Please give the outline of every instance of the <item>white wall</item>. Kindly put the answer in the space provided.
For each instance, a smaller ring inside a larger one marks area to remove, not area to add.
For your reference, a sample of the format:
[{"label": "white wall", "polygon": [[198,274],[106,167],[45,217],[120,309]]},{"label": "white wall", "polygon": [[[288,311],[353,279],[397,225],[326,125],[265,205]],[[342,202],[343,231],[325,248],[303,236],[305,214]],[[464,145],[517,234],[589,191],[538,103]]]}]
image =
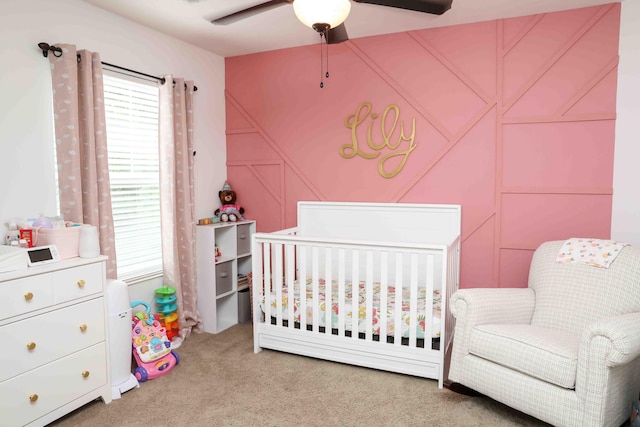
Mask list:
[{"label": "white wall", "polygon": [[614,166],[614,189],[611,232],[612,238],[629,243],[640,247],[640,2],[636,0],[624,0],[622,4],[622,10],[620,44],[620,59],[618,71],[617,114]]},{"label": "white wall", "polygon": [[8,220],[13,217],[32,217],[40,214],[56,215],[53,152],[53,127],[49,60],[44,58],[37,46],[38,42],[75,44],[80,49],[86,49],[100,53],[102,61],[154,75],[171,74],[194,81],[198,88],[195,97],[195,192],[197,217],[211,216],[218,204],[217,193],[226,176],[226,147],[224,101],[224,58],[167,36],[79,0],[0,0],[0,236],[4,237]]}]

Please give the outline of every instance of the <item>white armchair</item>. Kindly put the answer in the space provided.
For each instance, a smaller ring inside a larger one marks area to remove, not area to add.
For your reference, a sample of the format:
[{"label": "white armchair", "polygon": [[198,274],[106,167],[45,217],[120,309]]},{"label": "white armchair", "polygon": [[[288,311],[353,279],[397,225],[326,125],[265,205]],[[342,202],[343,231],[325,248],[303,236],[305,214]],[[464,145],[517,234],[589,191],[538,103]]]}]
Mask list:
[{"label": "white armchair", "polygon": [[607,269],[581,264],[555,262],[563,241],[543,243],[536,251],[532,260],[527,288],[461,289],[451,297],[450,308],[456,320],[454,340],[448,381],[460,384],[544,421],[559,426],[619,426],[630,416],[632,402],[638,399],[640,388],[640,275],[640,250],[631,246],[625,247]]}]

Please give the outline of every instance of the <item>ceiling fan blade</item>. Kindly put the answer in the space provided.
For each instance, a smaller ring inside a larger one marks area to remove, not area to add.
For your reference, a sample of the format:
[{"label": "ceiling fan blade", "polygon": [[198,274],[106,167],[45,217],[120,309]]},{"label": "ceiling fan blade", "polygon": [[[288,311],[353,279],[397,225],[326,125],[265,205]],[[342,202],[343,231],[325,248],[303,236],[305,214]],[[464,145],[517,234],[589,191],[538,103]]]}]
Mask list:
[{"label": "ceiling fan blade", "polygon": [[432,14],[441,15],[451,8],[452,0],[353,0],[354,2],[361,3],[378,5],[398,8]]},{"label": "ceiling fan blade", "polygon": [[293,3],[293,0],[272,0],[233,13],[220,17],[211,20],[210,22],[214,24],[221,25],[227,25],[254,15],[255,14],[277,7],[287,4]]},{"label": "ceiling fan blade", "polygon": [[327,32],[327,44],[337,44],[348,40],[348,37],[345,25],[343,23],[334,28],[330,28]]}]

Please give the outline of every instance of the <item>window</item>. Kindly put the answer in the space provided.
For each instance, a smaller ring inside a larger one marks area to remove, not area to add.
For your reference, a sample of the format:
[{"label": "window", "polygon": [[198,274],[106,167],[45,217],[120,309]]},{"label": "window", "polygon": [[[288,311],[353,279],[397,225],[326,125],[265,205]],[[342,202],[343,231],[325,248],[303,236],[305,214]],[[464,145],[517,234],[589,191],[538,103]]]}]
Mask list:
[{"label": "window", "polygon": [[159,91],[156,83],[133,78],[119,76],[104,71],[104,97],[109,158],[109,167],[116,248],[118,278],[124,280],[136,280],[162,273],[162,259],[160,215],[158,128]]}]

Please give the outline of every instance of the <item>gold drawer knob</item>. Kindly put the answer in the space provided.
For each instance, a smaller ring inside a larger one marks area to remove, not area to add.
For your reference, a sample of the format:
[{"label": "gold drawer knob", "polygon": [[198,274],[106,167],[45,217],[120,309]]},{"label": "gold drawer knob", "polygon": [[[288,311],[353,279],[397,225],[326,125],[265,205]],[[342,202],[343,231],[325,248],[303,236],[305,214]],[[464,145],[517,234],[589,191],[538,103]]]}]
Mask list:
[{"label": "gold drawer knob", "polygon": [[38,395],[36,394],[31,394],[29,397],[30,402],[34,403],[35,402],[38,400]]},{"label": "gold drawer knob", "polygon": [[31,351],[35,349],[36,347],[36,343],[32,342],[31,342],[27,344],[27,347],[29,351]]},{"label": "gold drawer knob", "polygon": [[80,324],[80,328],[81,332],[85,332],[87,330],[87,326],[86,324],[82,324],[81,326]]},{"label": "gold drawer knob", "polygon": [[82,374],[83,378],[88,378],[90,374],[90,372],[88,371],[83,371]]},{"label": "gold drawer knob", "polygon": [[32,292],[29,292],[24,295],[25,300],[28,301],[32,300],[33,296],[34,296]]},{"label": "gold drawer knob", "polygon": [[80,279],[77,283],[78,287],[83,288],[85,285],[85,281],[81,279],[81,281]]}]

